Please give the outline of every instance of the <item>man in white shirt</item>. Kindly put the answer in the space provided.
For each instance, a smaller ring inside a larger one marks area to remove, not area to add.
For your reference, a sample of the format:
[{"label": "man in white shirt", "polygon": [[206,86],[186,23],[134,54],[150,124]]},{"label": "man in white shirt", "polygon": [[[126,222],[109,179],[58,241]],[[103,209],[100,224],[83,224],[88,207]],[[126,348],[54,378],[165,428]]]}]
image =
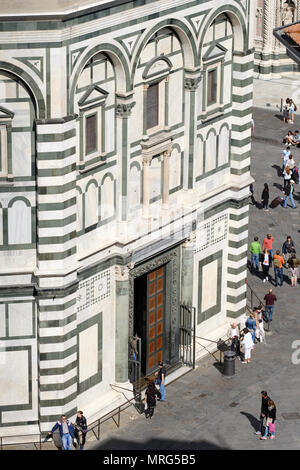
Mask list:
[{"label": "man in white shirt", "polygon": [[240,342],[239,338],[240,332],[239,334],[239,329],[236,323],[233,323],[228,333],[228,336],[231,338],[232,342],[231,347],[231,351],[235,351],[237,356],[240,357]]},{"label": "man in white shirt", "polygon": [[283,159],[282,171],[282,175],[283,174],[287,163],[290,155],[291,154],[290,150],[290,146],[287,147],[287,148],[283,150],[281,154]]}]

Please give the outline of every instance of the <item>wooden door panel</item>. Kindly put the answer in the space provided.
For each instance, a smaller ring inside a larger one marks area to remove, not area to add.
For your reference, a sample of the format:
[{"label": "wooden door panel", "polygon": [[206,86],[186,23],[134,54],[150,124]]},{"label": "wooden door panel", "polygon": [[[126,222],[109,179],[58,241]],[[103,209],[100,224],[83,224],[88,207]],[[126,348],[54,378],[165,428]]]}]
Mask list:
[{"label": "wooden door panel", "polygon": [[158,361],[163,360],[163,356],[164,340],[163,336],[164,332],[164,311],[165,307],[164,303],[165,289],[165,266],[153,271],[147,275],[147,341],[148,345],[147,352],[147,375],[157,366]]}]

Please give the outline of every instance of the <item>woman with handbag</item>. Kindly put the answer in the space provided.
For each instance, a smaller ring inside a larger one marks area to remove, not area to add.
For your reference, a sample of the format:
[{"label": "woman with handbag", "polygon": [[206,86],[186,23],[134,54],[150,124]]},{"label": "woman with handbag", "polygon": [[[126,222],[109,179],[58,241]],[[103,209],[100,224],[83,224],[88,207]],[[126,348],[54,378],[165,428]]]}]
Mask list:
[{"label": "woman with handbag", "polygon": [[268,406],[267,417],[265,433],[260,439],[262,440],[266,440],[267,439],[269,434],[270,434],[270,439],[274,439],[275,437],[275,431],[276,411],[276,406],[273,400],[270,399],[268,402]]},{"label": "woman with handbag", "polygon": [[145,398],[147,405],[147,409],[145,410],[145,414],[146,418],[150,418],[151,419],[154,413],[154,409],[156,406],[156,395],[157,395],[159,399],[160,395],[160,391],[155,387],[155,383],[153,382],[154,381],[150,382],[146,390],[145,394]]}]

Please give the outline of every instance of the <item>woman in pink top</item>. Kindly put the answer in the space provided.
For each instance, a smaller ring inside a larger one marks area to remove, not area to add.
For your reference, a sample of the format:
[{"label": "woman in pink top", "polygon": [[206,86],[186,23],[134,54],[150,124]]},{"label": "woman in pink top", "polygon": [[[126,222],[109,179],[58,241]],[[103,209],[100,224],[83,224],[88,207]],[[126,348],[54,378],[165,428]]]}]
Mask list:
[{"label": "woman in pink top", "polygon": [[272,247],[274,240],[274,238],[270,235],[272,234],[267,234],[267,237],[264,239],[262,249],[263,252],[266,248],[268,250],[271,257],[273,258],[273,251]]}]

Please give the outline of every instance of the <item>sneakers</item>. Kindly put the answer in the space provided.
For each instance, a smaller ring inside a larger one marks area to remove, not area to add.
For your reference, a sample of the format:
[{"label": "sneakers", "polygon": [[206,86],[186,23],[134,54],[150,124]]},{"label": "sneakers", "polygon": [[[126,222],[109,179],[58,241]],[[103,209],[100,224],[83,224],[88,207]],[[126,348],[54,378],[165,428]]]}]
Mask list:
[{"label": "sneakers", "polygon": [[260,431],[256,431],[255,434],[257,435],[261,435],[261,432]]},{"label": "sneakers", "polygon": [[263,436],[259,438],[261,439],[259,440],[267,440],[267,437]]},{"label": "sneakers", "polygon": [[271,434],[270,439],[275,439],[275,437],[276,436],[272,435]]},{"label": "sneakers", "polygon": [[266,279],[268,282],[269,279],[267,275]]},{"label": "sneakers", "polygon": [[266,281],[266,279],[263,279],[263,283],[267,282]]}]

